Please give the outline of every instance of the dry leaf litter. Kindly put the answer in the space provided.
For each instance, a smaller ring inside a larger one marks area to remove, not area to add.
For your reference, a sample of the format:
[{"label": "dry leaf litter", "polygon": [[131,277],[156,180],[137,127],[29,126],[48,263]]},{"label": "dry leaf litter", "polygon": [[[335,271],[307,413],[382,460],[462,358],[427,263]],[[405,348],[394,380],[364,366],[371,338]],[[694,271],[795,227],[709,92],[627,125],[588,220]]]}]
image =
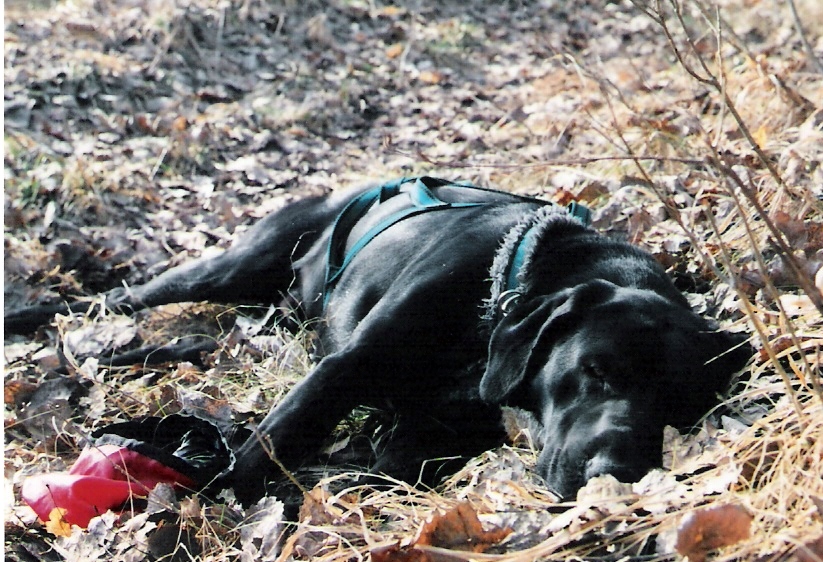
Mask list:
[{"label": "dry leaf litter", "polygon": [[[259,217],[299,197],[389,177],[423,173],[458,178],[558,201],[583,200],[595,210],[595,227],[648,249],[666,266],[698,310],[751,337],[757,350],[750,373],[692,433],[668,430],[664,446],[665,467],[630,485],[603,476],[589,483],[574,502],[558,503],[531,473],[537,434],[517,412],[508,412],[513,443],[477,458],[435,491],[420,491],[397,481],[378,491],[347,488],[339,468],[322,466],[313,475],[327,477],[304,498],[299,523],[284,523],[282,502],[273,496],[244,511],[232,498],[179,497],[158,486],[143,512],[103,513],[85,530],[66,526],[58,513],[41,523],[13,495],[27,474],[66,469],[96,427],[144,415],[194,411],[228,426],[258,417],[310,368],[307,335],[295,338],[259,319],[274,313],[201,304],[172,305],[126,318],[109,313],[58,319],[54,328],[4,342],[5,556],[21,560],[505,560],[823,560],[823,395],[821,383],[823,260],[823,8],[814,0],[774,3],[756,0],[621,1],[385,4],[357,0],[325,2],[76,0],[58,3],[5,3],[5,306],[88,295],[123,283],[136,284],[171,266],[225,247]],[[194,335],[216,338],[221,347],[203,363],[114,369],[105,363],[113,351]],[[354,419],[328,446],[344,453],[365,429]],[[47,377],[63,360],[69,362],[69,377]]]}]

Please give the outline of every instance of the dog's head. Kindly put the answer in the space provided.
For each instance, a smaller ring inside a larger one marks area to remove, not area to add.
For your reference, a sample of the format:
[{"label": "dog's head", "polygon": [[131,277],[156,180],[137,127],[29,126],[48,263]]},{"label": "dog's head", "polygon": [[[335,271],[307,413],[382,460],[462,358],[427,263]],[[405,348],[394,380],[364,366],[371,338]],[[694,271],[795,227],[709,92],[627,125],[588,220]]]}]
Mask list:
[{"label": "dog's head", "polygon": [[647,290],[622,288],[605,281],[593,281],[551,296],[541,296],[519,304],[497,325],[491,337],[487,367],[479,389],[484,400],[521,407],[534,413],[544,427],[544,445],[537,467],[551,489],[565,498],[575,493],[590,477],[609,473],[623,481],[634,482],[660,463],[664,426],[687,427],[697,422],[713,406],[735,372],[743,368],[751,354],[749,347],[728,333],[718,331],[711,324],[684,307]]}]

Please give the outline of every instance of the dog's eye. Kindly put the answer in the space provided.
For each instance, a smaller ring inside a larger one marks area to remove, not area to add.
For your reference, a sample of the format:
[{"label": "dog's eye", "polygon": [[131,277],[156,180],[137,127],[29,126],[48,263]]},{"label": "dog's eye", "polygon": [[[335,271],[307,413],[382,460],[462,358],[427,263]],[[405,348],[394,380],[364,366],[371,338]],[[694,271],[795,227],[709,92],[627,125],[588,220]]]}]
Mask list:
[{"label": "dog's eye", "polygon": [[598,365],[592,364],[588,364],[584,366],[584,370],[588,378],[596,383],[602,390],[610,390],[610,385],[603,370]]},{"label": "dog's eye", "polygon": [[586,364],[584,367],[584,371],[588,377],[594,380],[603,381],[605,382],[605,376],[602,370],[597,365],[591,364]]}]

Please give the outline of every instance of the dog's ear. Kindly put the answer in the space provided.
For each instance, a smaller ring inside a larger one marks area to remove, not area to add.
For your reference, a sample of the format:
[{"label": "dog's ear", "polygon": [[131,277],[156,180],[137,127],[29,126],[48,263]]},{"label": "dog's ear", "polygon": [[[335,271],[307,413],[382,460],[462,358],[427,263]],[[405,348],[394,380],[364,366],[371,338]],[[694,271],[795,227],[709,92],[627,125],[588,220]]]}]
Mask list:
[{"label": "dog's ear", "polygon": [[481,398],[488,403],[505,403],[525,379],[529,371],[530,363],[538,347],[547,337],[548,332],[559,329],[565,321],[573,318],[580,308],[594,302],[608,299],[617,288],[612,283],[601,280],[596,280],[568,289],[563,290],[549,296],[537,297],[514,307],[509,314],[503,317],[493,331],[490,339],[487,365],[479,387]]},{"label": "dog's ear", "polygon": [[516,306],[505,316],[500,321],[492,333],[489,344],[487,365],[479,387],[481,398],[488,403],[503,403],[524,379],[532,354],[550,322],[553,312],[557,311],[561,296],[557,295],[552,297],[542,296]]},{"label": "dog's ear", "polygon": [[677,403],[666,423],[681,428],[689,427],[706,415],[718,402],[718,398],[726,393],[733,376],[744,368],[754,353],[754,349],[748,342],[746,336],[720,330],[716,322],[693,314],[676,322],[666,322],[659,331],[664,335],[660,347],[665,350],[666,362],[664,369],[666,376],[656,382],[661,385],[660,390],[670,396],[677,396]]},{"label": "dog's ear", "polygon": [[690,384],[691,391],[681,395],[686,411],[692,411],[692,417],[696,419],[705,414],[710,407],[717,402],[717,397],[723,395],[729,388],[729,384],[733,376],[744,368],[752,357],[755,350],[748,342],[745,336],[718,330],[714,323],[707,323],[706,331],[700,333],[693,344],[694,350],[702,360],[692,361],[695,371],[691,374],[702,383],[698,385]]},{"label": "dog's ear", "polygon": [[503,317],[493,331],[490,339],[487,365],[479,387],[481,398],[490,403],[504,403],[527,376],[530,362],[536,350],[549,331],[557,328],[566,319],[572,318],[576,311],[587,302],[604,299],[614,292],[615,286],[610,283],[598,280],[558,292],[550,296],[537,297],[514,307],[509,314]]},{"label": "dog's ear", "polygon": [[703,335],[711,342],[706,347],[712,351],[712,357],[706,364],[707,369],[718,378],[724,380],[724,384],[728,384],[732,376],[743,369],[752,357],[755,349],[749,344],[746,336],[723,331],[715,331]]}]

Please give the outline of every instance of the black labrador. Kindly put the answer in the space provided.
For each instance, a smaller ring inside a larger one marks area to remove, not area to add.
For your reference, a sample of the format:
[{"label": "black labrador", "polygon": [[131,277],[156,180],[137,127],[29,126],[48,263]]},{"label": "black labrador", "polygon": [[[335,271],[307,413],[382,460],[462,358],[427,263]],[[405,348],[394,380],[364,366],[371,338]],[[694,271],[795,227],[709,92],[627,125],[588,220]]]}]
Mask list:
[{"label": "black labrador", "polygon": [[[704,415],[751,354],[747,346],[694,313],[654,258],[633,246],[602,236],[585,226],[585,210],[568,210],[541,200],[426,177],[397,180],[374,188],[301,200],[261,220],[227,252],[170,269],[144,285],[112,290],[105,295],[109,306],[126,312],[172,302],[206,300],[227,303],[286,303],[317,329],[321,361],[266,417],[240,450],[232,481],[238,496],[247,501],[264,495],[266,481],[279,477],[278,464],[293,470],[320,446],[343,417],[360,404],[391,409],[397,422],[371,470],[412,482],[431,484],[465,460],[505,441],[498,406],[508,405],[531,411],[545,429],[537,468],[551,490],[567,498],[591,477],[609,473],[624,481],[635,481],[660,463],[663,426],[688,427]],[[5,330],[20,333],[48,321],[54,313],[87,308],[83,303],[25,308],[5,315]]]}]

